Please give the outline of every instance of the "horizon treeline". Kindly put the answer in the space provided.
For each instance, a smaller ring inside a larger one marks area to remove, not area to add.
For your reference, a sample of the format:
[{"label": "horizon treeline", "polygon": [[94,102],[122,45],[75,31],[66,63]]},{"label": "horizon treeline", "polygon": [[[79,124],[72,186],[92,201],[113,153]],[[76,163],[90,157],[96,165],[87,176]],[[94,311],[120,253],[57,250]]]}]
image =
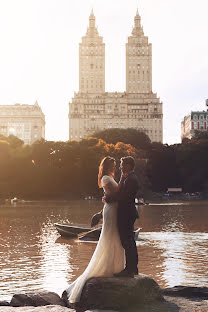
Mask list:
[{"label": "horizon treeline", "polygon": [[168,187],[182,187],[183,192],[199,192],[208,193],[208,168],[207,164],[208,156],[208,132],[202,133],[196,132],[195,138],[190,140],[186,139],[180,144],[169,145],[155,142],[151,143],[149,137],[144,133],[135,129],[109,129],[94,133],[91,137],[84,139],[79,142],[75,141],[57,142],[42,140],[36,142],[31,145],[24,145],[23,141],[14,136],[6,137],[0,134],[0,198],[11,198],[15,197],[27,199],[50,199],[61,198],[65,199],[82,198],[90,195],[96,197],[102,196],[102,190],[98,189],[97,178],[99,164],[103,157],[109,155],[115,158],[118,164],[115,177],[119,181],[119,158],[129,155],[134,157],[136,161],[136,166],[135,170],[139,178],[140,186],[138,197],[145,197],[154,192],[158,193],[166,192]]}]

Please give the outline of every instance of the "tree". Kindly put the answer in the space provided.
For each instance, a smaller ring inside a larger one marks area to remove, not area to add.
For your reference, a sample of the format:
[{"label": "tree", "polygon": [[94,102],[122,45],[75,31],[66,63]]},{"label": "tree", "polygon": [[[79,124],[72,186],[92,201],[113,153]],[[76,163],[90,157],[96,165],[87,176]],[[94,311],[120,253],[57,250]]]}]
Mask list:
[{"label": "tree", "polygon": [[197,139],[208,139],[208,131],[203,131],[195,130],[194,133],[194,138]]},{"label": "tree", "polygon": [[183,143],[177,146],[177,167],[180,175],[181,181],[182,186],[183,184],[184,191],[189,192],[203,191],[205,185],[208,180],[208,168],[207,164],[208,154],[208,138],[193,138],[188,142]]},{"label": "tree", "polygon": [[6,140],[5,142],[4,137],[1,136],[0,145],[0,197],[5,197],[6,193],[7,195],[7,190],[9,186],[9,180],[10,162],[10,145]]},{"label": "tree", "polygon": [[10,135],[7,139],[7,141],[11,144],[9,145],[13,148],[17,148],[20,147],[24,145],[24,141],[13,135]]},{"label": "tree", "polygon": [[174,145],[170,146],[154,142],[156,143],[152,143],[151,149],[148,154],[148,161],[147,168],[148,176],[150,180],[153,191],[158,192],[162,192],[166,191],[168,187],[172,187],[181,186],[180,184],[181,182],[179,177],[178,170],[176,162],[176,150]]},{"label": "tree", "polygon": [[91,136],[93,137],[100,138],[106,142],[107,143],[111,144],[115,144],[119,142],[123,142],[123,143],[132,145],[133,146],[138,149],[148,150],[151,146],[151,142],[148,136],[143,132],[139,130],[131,128],[124,129],[116,128],[111,128],[113,129],[108,129],[96,132]]}]

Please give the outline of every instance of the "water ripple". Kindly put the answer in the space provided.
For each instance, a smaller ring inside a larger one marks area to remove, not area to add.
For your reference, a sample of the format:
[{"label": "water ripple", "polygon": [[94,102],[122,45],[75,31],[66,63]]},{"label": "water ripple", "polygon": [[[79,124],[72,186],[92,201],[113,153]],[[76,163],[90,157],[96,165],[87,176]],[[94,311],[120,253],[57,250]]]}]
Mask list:
[{"label": "water ripple", "polygon": [[[31,291],[50,290],[61,294],[68,284],[83,272],[91,257],[96,246],[95,242],[81,243],[76,240],[61,240],[54,226],[54,222],[89,224],[92,215],[101,209],[103,203],[83,201],[72,201],[70,202],[29,202],[15,207],[9,206],[1,206],[0,213],[0,300],[9,299],[12,294]],[[207,203],[190,203],[173,203],[158,205],[151,205],[139,208],[140,218],[137,225],[142,228],[140,239],[137,243],[139,255],[139,272],[150,275],[163,287],[181,284],[204,286],[208,286],[207,272],[208,268],[208,214]]]}]

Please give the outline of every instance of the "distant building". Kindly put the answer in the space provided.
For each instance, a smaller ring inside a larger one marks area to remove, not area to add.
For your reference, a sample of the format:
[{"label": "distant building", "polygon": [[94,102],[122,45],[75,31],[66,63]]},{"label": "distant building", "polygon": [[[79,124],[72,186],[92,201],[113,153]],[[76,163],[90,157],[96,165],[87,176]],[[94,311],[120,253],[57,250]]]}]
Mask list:
[{"label": "distant building", "polygon": [[181,188],[177,187],[171,187],[173,188],[168,188],[167,192],[169,193],[173,192],[172,193],[182,192],[182,188],[180,187]]},{"label": "distant building", "polygon": [[14,135],[18,137],[19,139],[23,140],[25,144],[31,144],[37,140],[42,139],[40,138],[45,138],[45,117],[40,107],[36,101],[34,105],[17,104],[13,105],[0,105],[0,133],[5,136]]},{"label": "distant building", "polygon": [[[181,140],[183,140],[185,138],[191,139],[195,134],[195,130],[202,131],[207,131],[208,129],[208,111],[191,111],[189,115],[185,116],[182,122],[181,123]],[[206,102],[208,105],[207,101]]]},{"label": "distant building", "polygon": [[139,13],[137,12],[134,21],[134,27],[126,45],[126,92],[105,92],[105,45],[95,25],[95,17],[92,10],[89,20],[89,27],[79,46],[79,92],[75,93],[71,103],[69,103],[69,139],[79,140],[90,135],[96,131],[104,130],[108,128],[134,128],[143,131],[150,137],[151,141],[163,142],[163,119],[162,104],[156,94],[152,92],[152,47],[144,33],[141,24]]}]

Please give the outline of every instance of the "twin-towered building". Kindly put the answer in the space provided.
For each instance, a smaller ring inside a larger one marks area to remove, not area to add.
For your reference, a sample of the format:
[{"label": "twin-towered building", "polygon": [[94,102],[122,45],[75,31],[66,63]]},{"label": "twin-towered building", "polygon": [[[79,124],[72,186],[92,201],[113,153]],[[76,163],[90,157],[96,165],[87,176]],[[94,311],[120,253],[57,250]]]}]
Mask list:
[{"label": "twin-towered building", "polygon": [[105,92],[105,45],[102,38],[99,34],[95,22],[95,17],[92,10],[89,20],[89,27],[79,46],[79,92],[75,93],[71,103],[69,103],[69,139],[80,140],[86,136],[90,136],[93,132],[110,128],[133,128],[142,130],[150,137],[151,141],[163,142],[163,113],[162,104],[156,94],[152,92],[152,45],[148,41],[148,37],[144,35],[140,17],[137,11],[134,21],[134,27],[126,45],[126,92]]},{"label": "twin-towered building", "polygon": [[[163,117],[162,104],[156,94],[152,92],[152,45],[148,41],[148,37],[144,35],[138,10],[134,19],[134,25],[131,36],[129,36],[126,45],[126,92],[105,92],[105,45],[102,38],[99,34],[95,24],[95,17],[92,10],[89,19],[89,24],[86,35],[83,37],[79,47],[79,92],[75,93],[71,103],[69,105],[69,140],[80,140],[96,131],[111,128],[133,128],[138,129],[144,132],[150,137],[151,141],[163,142],[163,128],[162,123]],[[0,105],[0,133],[6,136],[11,134],[15,135],[21,139],[27,144],[31,144],[35,141],[45,137],[45,117],[37,102],[33,105],[23,105],[19,104],[11,105]]]}]

